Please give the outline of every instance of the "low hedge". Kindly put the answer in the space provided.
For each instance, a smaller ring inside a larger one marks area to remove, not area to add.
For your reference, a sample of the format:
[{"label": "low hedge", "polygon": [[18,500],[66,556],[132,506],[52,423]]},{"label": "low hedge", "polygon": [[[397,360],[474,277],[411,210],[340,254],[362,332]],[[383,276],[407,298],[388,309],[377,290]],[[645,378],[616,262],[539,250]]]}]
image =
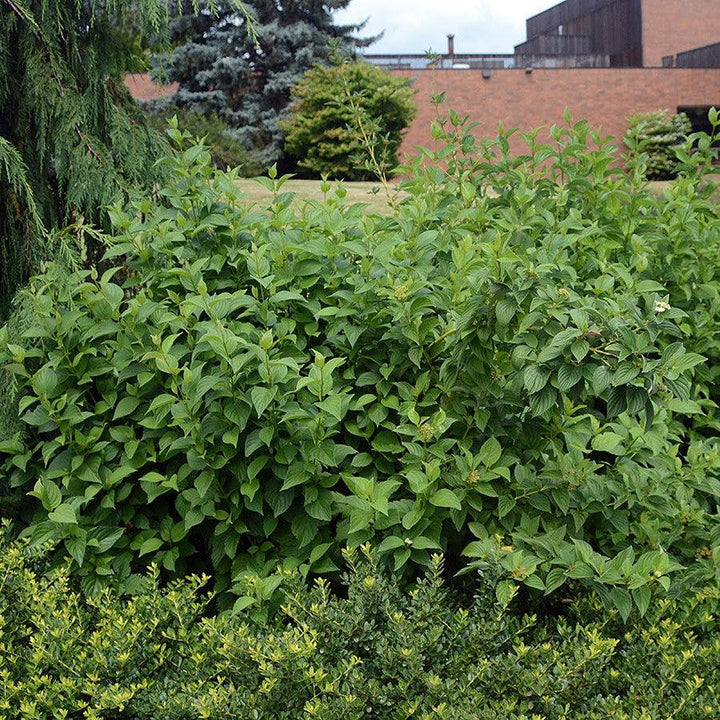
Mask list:
[{"label": "low hedge", "polygon": [[348,555],[347,597],[337,597],[321,579],[309,590],[292,574],[284,574],[287,603],[264,624],[254,624],[242,613],[209,616],[202,578],[191,577],[162,589],[151,571],[134,597],[119,597],[108,590],[87,600],[73,590],[64,571],[43,575],[44,561],[19,544],[4,545],[0,560],[0,715],[4,718],[153,718],[324,718],[528,718],[716,718],[720,709],[715,689],[720,681],[720,642],[716,617],[706,609],[715,601],[708,592],[679,607],[664,601],[651,607],[643,621],[623,627],[615,610],[605,614],[593,599],[558,605],[559,613],[542,617],[496,602],[492,579],[484,578],[473,601],[464,603],[442,586],[442,558],[436,556],[425,578],[409,591],[401,591],[391,577],[379,570],[372,552],[366,549]]}]

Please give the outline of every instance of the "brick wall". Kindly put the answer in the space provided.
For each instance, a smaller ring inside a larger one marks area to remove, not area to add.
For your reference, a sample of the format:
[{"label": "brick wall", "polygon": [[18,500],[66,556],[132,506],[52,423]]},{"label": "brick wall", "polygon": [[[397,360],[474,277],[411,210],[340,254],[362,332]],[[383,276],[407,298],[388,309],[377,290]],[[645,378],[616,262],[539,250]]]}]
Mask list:
[{"label": "brick wall", "polygon": [[713,43],[720,40],[720,2],[716,0],[642,0],[642,21],[643,65],[647,67],[660,67],[662,57]]},{"label": "brick wall", "polygon": [[[536,69],[530,74],[521,69],[493,70],[491,78],[485,79],[481,70],[435,70],[396,71],[392,74],[413,78],[419,112],[404,140],[403,151],[408,152],[416,145],[432,146],[429,130],[435,112],[429,101],[434,85],[436,91],[446,93],[445,108],[452,108],[479,124],[474,134],[495,136],[499,123],[522,130],[563,123],[563,108],[568,107],[576,120],[584,119],[605,134],[621,138],[627,127],[626,118],[637,112],[667,108],[674,111],[681,105],[720,105],[720,69],[638,68],[597,68],[593,69]],[[515,151],[522,148],[521,142],[516,140]]]},{"label": "brick wall", "polygon": [[172,95],[177,91],[178,84],[174,83],[163,85],[153,82],[149,73],[128,73],[125,77],[124,81],[132,96],[137,100],[150,100]]}]

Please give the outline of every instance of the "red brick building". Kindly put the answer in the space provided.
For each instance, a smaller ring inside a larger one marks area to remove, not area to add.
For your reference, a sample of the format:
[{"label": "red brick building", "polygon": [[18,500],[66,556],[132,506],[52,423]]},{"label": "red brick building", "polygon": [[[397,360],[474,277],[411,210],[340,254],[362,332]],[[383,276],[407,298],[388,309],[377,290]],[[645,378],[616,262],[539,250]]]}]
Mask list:
[{"label": "red brick building", "polygon": [[693,121],[701,123],[711,105],[720,107],[720,0],[567,0],[527,20],[527,40],[516,47],[513,56],[454,55],[451,35],[447,52],[432,70],[421,56],[367,56],[368,60],[413,80],[420,112],[408,132],[402,149],[409,153],[414,145],[430,145],[429,127],[434,111],[428,100],[434,89],[446,93],[446,106],[478,123],[476,134],[494,135],[500,123],[523,130],[563,123],[563,113],[567,107],[575,119],[585,119],[605,134],[621,138],[627,128],[627,117],[638,112],[662,109],[687,111]]}]

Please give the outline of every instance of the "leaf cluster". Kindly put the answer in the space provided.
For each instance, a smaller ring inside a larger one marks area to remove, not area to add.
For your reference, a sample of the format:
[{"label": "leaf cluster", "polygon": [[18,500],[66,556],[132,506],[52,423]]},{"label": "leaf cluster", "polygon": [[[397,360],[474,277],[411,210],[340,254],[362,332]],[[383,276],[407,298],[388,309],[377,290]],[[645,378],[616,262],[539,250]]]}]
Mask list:
[{"label": "leaf cluster", "polygon": [[176,122],[177,129],[203,141],[211,153],[213,163],[218,169],[237,168],[243,177],[252,177],[264,171],[250,153],[233,135],[230,126],[215,113],[201,113],[178,107],[165,101],[156,101],[144,105],[147,112],[150,126],[158,132],[166,132],[169,122]]},{"label": "leaf cluster", "polygon": [[[291,107],[292,116],[280,126],[285,132],[285,152],[297,160],[298,166],[315,177],[324,176],[336,179],[362,180],[393,171],[399,162],[397,156],[403,133],[416,114],[412,91],[406,79],[396,77],[363,61],[337,63],[329,67],[318,65],[307,72],[293,90],[295,101]],[[368,167],[366,162],[368,142],[377,156],[377,163]]]},{"label": "leaf cluster", "polygon": [[690,121],[685,113],[672,114],[666,109],[653,112],[636,114],[628,118],[628,128],[623,139],[628,151],[628,160],[634,163],[643,162],[645,176],[652,180],[666,180],[676,177],[681,163],[677,155],[677,151],[692,129]]}]

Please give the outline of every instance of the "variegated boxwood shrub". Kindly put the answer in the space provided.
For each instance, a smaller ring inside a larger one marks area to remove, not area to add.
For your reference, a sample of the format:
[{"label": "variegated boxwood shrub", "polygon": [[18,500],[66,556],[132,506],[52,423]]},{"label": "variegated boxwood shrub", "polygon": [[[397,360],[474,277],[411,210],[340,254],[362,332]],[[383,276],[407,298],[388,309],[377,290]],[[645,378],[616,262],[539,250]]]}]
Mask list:
[{"label": "variegated boxwood shrub", "polygon": [[158,196],[112,212],[116,232],[106,240],[117,267],[101,275],[84,270],[62,285],[37,275],[25,296],[36,318],[19,343],[0,335],[0,363],[20,382],[19,412],[25,429],[0,445],[1,495],[24,499],[15,521],[34,542],[59,541],[58,558],[69,553],[87,591],[111,581],[132,589],[141,566],[152,561],[170,575],[200,570],[213,573],[216,591],[239,610],[271,596],[283,579],[276,566],[317,573],[335,571],[341,546],[372,542],[397,572],[428,565],[432,552],[444,551],[452,571],[501,569],[498,597],[506,602],[522,584],[541,594],[588,585],[626,618],[634,606],[644,614],[653,595],[718,583],[720,464],[717,411],[720,222],[712,195],[710,139],[696,137],[677,181],[662,197],[649,189],[638,171],[617,169],[615,149],[581,123],[553,129],[551,144],[528,133],[526,155],[511,154],[508,135],[479,143],[453,111],[432,128],[439,145],[406,168],[405,194],[389,217],[370,214],[362,204],[347,205],[340,186],[323,202],[295,203],[274,173],[263,181],[275,193],[269,208],[247,207],[233,173],[216,172],[203,146],[190,146],[169,158],[171,177]]},{"label": "variegated boxwood shrub", "polygon": [[624,626],[616,609],[605,613],[597,600],[587,597],[567,607],[563,616],[516,615],[495,599],[490,576],[480,581],[476,597],[459,602],[441,581],[441,558],[433,557],[425,579],[410,593],[379,567],[372,552],[350,554],[347,598],[334,597],[323,580],[308,590],[297,571],[285,577],[287,596],[281,611],[262,626],[249,622],[244,612],[210,617],[200,578],[187,579],[159,589],[155,572],[142,579],[133,598],[120,598],[110,590],[87,598],[73,591],[65,569],[46,577],[42,560],[28,558],[27,549],[1,543],[0,562],[0,715],[9,720],[42,720],[53,717],[128,720],[224,720],[228,718],[349,720],[446,719],[548,720],[617,718],[621,720],[693,720],[717,717],[720,710],[717,688],[720,681],[720,642],[710,594],[689,598],[681,606],[664,599],[651,607],[643,620]]}]

